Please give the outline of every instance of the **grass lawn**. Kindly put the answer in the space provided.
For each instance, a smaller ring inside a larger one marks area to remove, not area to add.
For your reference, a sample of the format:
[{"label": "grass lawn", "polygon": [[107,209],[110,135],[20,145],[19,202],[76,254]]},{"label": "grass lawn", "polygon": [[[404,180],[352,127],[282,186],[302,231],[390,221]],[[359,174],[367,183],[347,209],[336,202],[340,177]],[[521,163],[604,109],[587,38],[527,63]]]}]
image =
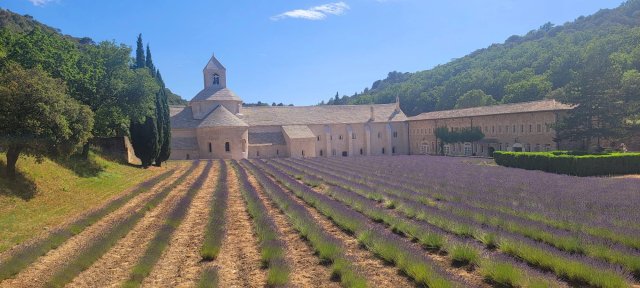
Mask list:
[{"label": "grass lawn", "polygon": [[[89,161],[75,159],[56,161],[46,159],[41,163],[37,163],[36,159],[28,157],[21,157],[17,164],[20,176],[14,183],[0,176],[0,236],[0,253],[56,226],[65,222],[91,208],[106,202],[110,198],[143,181],[161,173],[176,164],[170,163],[161,168],[153,167],[145,170],[132,166],[110,161],[95,154],[91,154]],[[6,158],[3,153],[0,157],[0,175],[4,175],[6,164]]]}]

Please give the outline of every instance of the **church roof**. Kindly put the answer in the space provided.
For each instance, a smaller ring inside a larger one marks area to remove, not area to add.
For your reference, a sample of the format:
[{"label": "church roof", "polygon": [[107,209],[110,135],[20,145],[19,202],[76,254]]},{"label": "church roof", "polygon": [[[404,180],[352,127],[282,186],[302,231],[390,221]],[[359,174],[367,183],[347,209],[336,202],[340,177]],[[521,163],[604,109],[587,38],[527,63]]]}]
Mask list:
[{"label": "church roof", "polygon": [[217,70],[226,70],[226,68],[219,62],[215,56],[216,55],[212,55],[212,56],[207,64],[204,69],[205,70],[210,70],[208,69]]},{"label": "church roof", "polygon": [[249,126],[228,110],[222,105],[219,105],[211,111],[196,127],[246,127]]},{"label": "church roof", "polygon": [[285,126],[281,126],[285,134],[291,139],[302,139],[315,138],[315,136],[308,126],[304,125],[289,125]]},{"label": "church roof", "polygon": [[406,116],[403,112],[395,110],[396,104],[355,105],[332,105],[310,106],[276,106],[242,107],[242,115],[238,115],[241,119],[251,126],[266,126],[273,125],[277,126],[294,125],[329,124],[341,124],[364,123],[369,122],[371,115],[371,106],[374,106],[374,117],[373,122],[398,122],[407,120]]},{"label": "church roof", "polygon": [[278,145],[285,145],[286,143],[282,132],[248,132],[249,142],[250,145],[263,145],[267,144]]},{"label": "church roof", "polygon": [[234,93],[234,92],[227,88],[222,88],[218,86],[211,86],[200,91],[191,101],[201,101],[210,100],[227,101],[231,100],[236,101],[241,101],[243,100]]},{"label": "church roof", "polygon": [[171,125],[172,129],[182,129],[193,128],[197,127],[201,120],[195,119],[193,118],[192,109],[191,107],[175,106],[170,106]]},{"label": "church roof", "polygon": [[409,118],[410,121],[417,120],[429,120],[444,119],[468,117],[507,114],[534,112],[559,111],[574,109],[571,105],[564,104],[552,99],[548,100],[544,100],[529,102],[508,104],[488,106],[470,108],[449,110],[430,112],[420,114]]},{"label": "church roof", "polygon": [[194,119],[193,116],[191,107],[174,106],[170,106],[171,124],[172,129],[185,129],[201,127],[247,127],[247,124],[225,108],[224,106],[219,105],[203,119]]}]

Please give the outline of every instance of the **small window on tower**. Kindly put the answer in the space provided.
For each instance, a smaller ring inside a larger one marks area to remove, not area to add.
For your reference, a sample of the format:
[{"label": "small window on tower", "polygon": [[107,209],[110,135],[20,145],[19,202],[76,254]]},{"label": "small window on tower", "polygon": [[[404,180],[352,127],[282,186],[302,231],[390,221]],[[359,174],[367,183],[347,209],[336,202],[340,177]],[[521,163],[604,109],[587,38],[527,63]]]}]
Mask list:
[{"label": "small window on tower", "polygon": [[225,152],[230,152],[230,142],[225,142]]},{"label": "small window on tower", "polygon": [[219,85],[220,83],[220,79],[218,78],[220,78],[218,74],[214,74],[213,77],[213,85]]}]

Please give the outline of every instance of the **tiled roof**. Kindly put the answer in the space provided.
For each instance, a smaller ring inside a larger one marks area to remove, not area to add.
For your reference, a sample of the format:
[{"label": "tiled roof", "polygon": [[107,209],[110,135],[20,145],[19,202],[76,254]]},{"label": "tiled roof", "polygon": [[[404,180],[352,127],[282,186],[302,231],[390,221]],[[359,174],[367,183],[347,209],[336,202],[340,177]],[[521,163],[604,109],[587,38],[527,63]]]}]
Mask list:
[{"label": "tiled roof", "polygon": [[572,106],[553,100],[543,100],[539,101],[508,104],[461,109],[447,110],[423,113],[413,117],[409,117],[409,121],[418,120],[430,120],[482,116],[505,114],[509,114],[533,112],[556,111],[571,110]]},{"label": "tiled roof", "polygon": [[218,105],[214,110],[207,115],[196,127],[248,127],[248,125],[228,110],[222,105]]},{"label": "tiled roof", "polygon": [[219,105],[202,120],[194,119],[193,116],[191,107],[180,107],[172,106],[170,107],[171,123],[171,129],[185,129],[201,127],[247,127],[248,125],[228,110],[223,106]]},{"label": "tiled roof", "polygon": [[194,128],[198,126],[201,121],[193,118],[192,109],[191,107],[182,107],[170,106],[171,124],[171,129],[181,129]]},{"label": "tiled roof", "polygon": [[249,144],[260,145],[268,144],[277,145],[285,145],[286,143],[282,132],[249,132],[248,135],[249,140]]},{"label": "tiled roof", "polygon": [[308,126],[304,125],[289,125],[285,126],[281,126],[285,134],[291,139],[302,139],[315,138],[315,136]]},{"label": "tiled roof", "polygon": [[234,92],[227,88],[222,88],[219,86],[211,86],[200,91],[191,101],[200,101],[211,100],[226,101],[230,100],[237,101],[242,101],[240,97],[237,96]]},{"label": "tiled roof", "polygon": [[218,60],[215,56],[216,55],[212,55],[212,56],[207,64],[204,69],[204,70],[211,69],[215,69],[226,70],[226,69]]},{"label": "tiled roof", "polygon": [[198,149],[197,141],[196,141],[195,137],[172,137],[171,142],[171,148],[177,150],[193,150]]},{"label": "tiled roof", "polygon": [[244,121],[251,126],[267,126],[272,125],[276,126],[293,125],[328,124],[339,124],[364,123],[369,122],[371,113],[371,107],[374,107],[374,122],[393,122],[406,121],[408,117],[402,112],[395,111],[395,104],[376,104],[374,105],[332,105],[310,106],[284,106],[242,107],[242,115],[237,115]]}]

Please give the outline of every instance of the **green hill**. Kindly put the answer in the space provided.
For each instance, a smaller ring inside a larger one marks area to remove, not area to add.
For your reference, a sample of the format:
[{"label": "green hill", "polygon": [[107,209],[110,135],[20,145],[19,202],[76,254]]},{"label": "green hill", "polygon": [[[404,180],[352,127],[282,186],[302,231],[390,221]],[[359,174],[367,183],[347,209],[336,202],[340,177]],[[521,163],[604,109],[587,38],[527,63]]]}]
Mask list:
[{"label": "green hill", "polygon": [[[61,30],[56,28],[51,27],[36,20],[31,15],[20,15],[8,10],[0,8],[0,29],[6,29],[13,32],[24,34],[31,32],[35,28],[37,27],[44,31],[57,34],[65,38],[73,40],[73,41],[82,45],[95,45],[94,41],[88,37],[79,38],[62,34]],[[168,101],[170,105],[186,105],[187,101],[167,88],[166,90]]]},{"label": "green hill", "polygon": [[[370,88],[354,95],[330,100],[327,104],[353,104],[390,103],[394,101],[396,96],[400,97],[403,110],[409,115],[416,115],[423,112],[448,109],[473,105],[487,105],[495,103],[508,103],[529,101],[557,97],[576,85],[580,85],[577,80],[590,63],[604,59],[606,65],[619,73],[609,76],[612,86],[619,84],[625,72],[640,70],[640,0],[631,0],[614,9],[603,9],[593,15],[579,18],[572,22],[559,26],[548,23],[522,36],[512,36],[501,44],[495,44],[429,70],[412,73],[391,72],[386,79],[375,81]],[[463,100],[458,100],[467,93]],[[485,98],[483,93],[490,96]]]},{"label": "green hill", "polygon": [[[87,161],[73,158],[62,160],[53,160],[46,158],[41,159],[41,164],[36,158],[22,157],[18,162],[19,179],[15,182],[0,177],[0,234],[0,252],[35,236],[109,200],[123,191],[140,183],[173,167],[174,163],[162,168],[140,169],[131,165],[111,161],[92,153]],[[0,173],[4,173],[6,159],[2,153],[0,157]]]}]

